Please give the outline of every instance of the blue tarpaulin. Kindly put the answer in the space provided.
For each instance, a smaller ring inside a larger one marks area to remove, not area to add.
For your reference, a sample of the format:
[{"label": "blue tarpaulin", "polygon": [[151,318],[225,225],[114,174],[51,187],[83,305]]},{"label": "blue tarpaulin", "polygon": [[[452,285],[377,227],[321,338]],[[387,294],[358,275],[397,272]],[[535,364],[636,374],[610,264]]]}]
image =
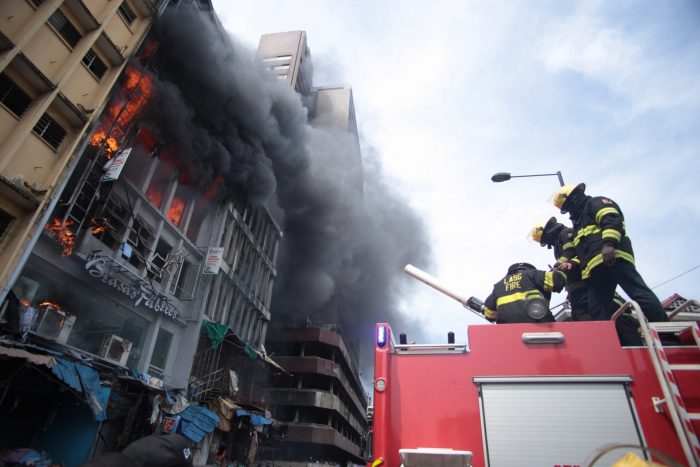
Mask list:
[{"label": "blue tarpaulin", "polygon": [[251,424],[255,426],[262,426],[272,424],[272,420],[263,416],[253,413],[244,409],[238,409],[235,411],[236,416],[240,417],[245,416],[250,416]]},{"label": "blue tarpaulin", "polygon": [[56,364],[51,369],[52,373],[71,388],[79,393],[83,393],[85,401],[92,410],[95,420],[102,421],[106,419],[106,414],[105,410],[109,398],[111,387],[101,387],[99,379],[99,375],[96,370],[88,366],[57,357]]},{"label": "blue tarpaulin", "polygon": [[178,414],[181,418],[180,429],[181,433],[196,443],[201,442],[205,435],[213,431],[219,422],[219,418],[217,415],[205,408],[191,403],[187,408]]}]

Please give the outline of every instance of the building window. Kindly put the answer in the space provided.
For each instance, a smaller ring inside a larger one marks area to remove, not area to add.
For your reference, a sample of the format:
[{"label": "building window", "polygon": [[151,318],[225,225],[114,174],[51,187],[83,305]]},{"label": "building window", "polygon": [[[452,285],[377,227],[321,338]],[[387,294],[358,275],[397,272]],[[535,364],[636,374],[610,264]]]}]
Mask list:
[{"label": "building window", "polygon": [[45,112],[33,129],[34,133],[40,137],[56,151],[68,132],[62,127],[52,118]]},{"label": "building window", "polygon": [[3,210],[0,209],[0,241],[2,241],[6,235],[10,228],[14,220],[13,216]]},{"label": "building window", "polygon": [[151,358],[149,369],[149,374],[153,375],[159,378],[164,378],[167,359],[171,345],[173,334],[160,327]]},{"label": "building window", "polygon": [[90,49],[82,59],[83,64],[91,71],[93,75],[99,79],[103,77],[108,67],[101,58],[97,55],[93,49]]},{"label": "building window", "polygon": [[125,0],[118,8],[118,11],[120,15],[128,25],[132,25],[136,17],[136,15],[131,8],[127,4]]},{"label": "building window", "polygon": [[78,30],[74,27],[66,17],[60,10],[56,10],[52,16],[48,20],[49,23],[70,46],[73,47],[77,44],[82,37]]},{"label": "building window", "polygon": [[182,300],[192,300],[194,297],[194,288],[197,277],[197,268],[191,263],[185,260],[181,264],[179,269],[174,276],[170,286],[170,293]]},{"label": "building window", "polygon": [[33,99],[20,88],[4,74],[0,74],[0,102],[9,110],[19,118],[24,113],[31,103]]}]

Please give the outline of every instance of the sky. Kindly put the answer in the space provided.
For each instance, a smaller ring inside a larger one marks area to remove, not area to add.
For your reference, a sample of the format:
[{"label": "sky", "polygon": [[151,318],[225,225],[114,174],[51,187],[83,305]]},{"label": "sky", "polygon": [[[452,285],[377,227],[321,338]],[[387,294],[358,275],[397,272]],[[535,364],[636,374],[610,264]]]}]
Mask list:
[{"label": "sky", "polygon": [[[433,248],[432,274],[458,293],[484,299],[513,262],[526,261],[544,269],[553,262],[553,254],[528,238],[532,226],[553,216],[568,222],[548,201],[560,185],[556,177],[519,178],[496,184],[489,179],[496,171],[522,175],[561,172],[566,183],[586,182],[588,195],[611,197],[622,207],[639,271],[652,288],[700,264],[700,255],[696,240],[700,223],[700,3],[691,0],[651,1],[489,1],[306,0],[302,2],[213,0],[215,11],[235,40],[255,50],[261,34],[304,29],[314,64],[314,86],[351,83],[363,152],[377,154],[387,182],[408,201],[427,226]],[[401,311],[418,319],[422,332],[433,342],[444,341],[447,331],[454,331],[458,342],[465,342],[467,325],[484,322],[453,300],[408,277],[414,284],[400,302]],[[662,300],[676,292],[687,298],[700,299],[700,267],[654,290]],[[565,294],[556,294],[551,305],[563,302]]]}]

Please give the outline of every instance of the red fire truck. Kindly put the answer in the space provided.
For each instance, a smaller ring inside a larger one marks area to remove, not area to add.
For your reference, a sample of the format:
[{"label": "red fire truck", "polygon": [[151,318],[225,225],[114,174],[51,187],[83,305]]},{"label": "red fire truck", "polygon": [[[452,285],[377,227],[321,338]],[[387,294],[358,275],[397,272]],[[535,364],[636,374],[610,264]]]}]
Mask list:
[{"label": "red fire truck", "polygon": [[[635,302],[628,302],[613,318],[628,309],[638,317],[645,347],[620,347],[614,322],[563,322],[535,324],[469,325],[467,342],[430,345],[397,342],[388,323],[376,324],[375,344],[374,395],[371,457],[367,466],[411,467],[416,466],[563,466],[612,465],[626,454],[631,462],[623,465],[647,465],[642,459],[668,465],[700,465],[700,446],[697,435],[700,425],[700,339],[696,320],[647,323]],[[467,306],[468,300],[450,292],[425,273],[408,272]],[[663,347],[659,333],[675,333],[685,345]],[[699,304],[692,300],[682,307]]]}]

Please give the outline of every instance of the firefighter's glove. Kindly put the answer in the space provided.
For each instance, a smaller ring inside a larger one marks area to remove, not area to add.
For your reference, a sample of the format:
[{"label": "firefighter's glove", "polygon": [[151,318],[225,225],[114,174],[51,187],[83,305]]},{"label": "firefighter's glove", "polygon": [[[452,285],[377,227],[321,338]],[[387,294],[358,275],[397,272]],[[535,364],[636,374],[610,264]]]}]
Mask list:
[{"label": "firefighter's glove", "polygon": [[616,260],[615,255],[615,248],[613,244],[609,243],[604,243],[602,249],[602,256],[604,265],[610,267],[614,265]]},{"label": "firefighter's glove", "polygon": [[568,271],[572,270],[573,266],[572,263],[568,262],[561,262],[563,263],[558,263],[554,265],[553,269],[555,270],[562,271]]}]

